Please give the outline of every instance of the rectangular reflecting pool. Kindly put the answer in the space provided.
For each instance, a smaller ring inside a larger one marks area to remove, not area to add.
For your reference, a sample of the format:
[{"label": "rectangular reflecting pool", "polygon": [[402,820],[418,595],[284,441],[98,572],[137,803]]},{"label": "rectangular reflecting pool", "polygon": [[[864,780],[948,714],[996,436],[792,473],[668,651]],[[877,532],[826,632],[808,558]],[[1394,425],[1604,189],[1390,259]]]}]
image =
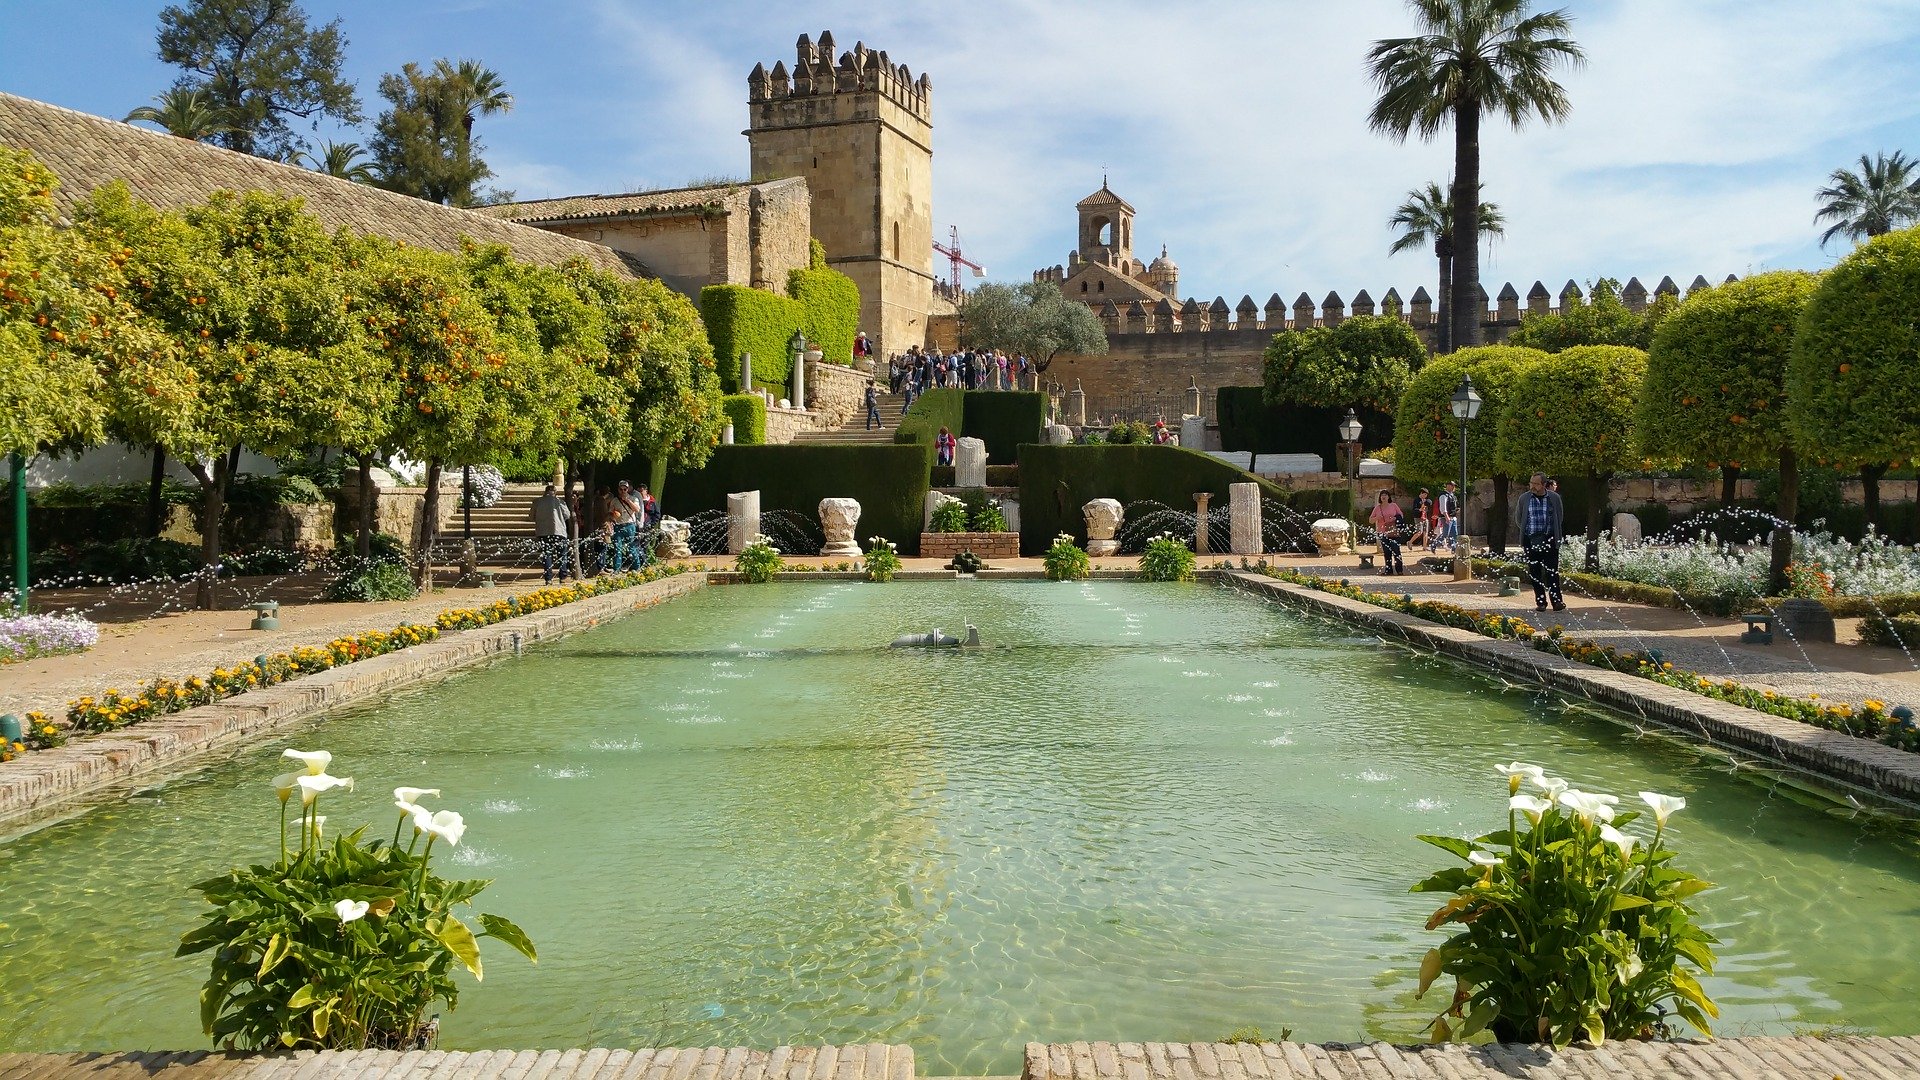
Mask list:
[{"label": "rectangular reflecting pool", "polygon": [[[1910,1035],[1920,949],[1920,836],[1910,824],[1848,810],[1589,711],[1214,585],[901,582],[715,587],[468,675],[358,710],[0,847],[0,1050],[194,1048],[205,957],[173,958],[175,943],[201,911],[192,883],[277,852],[277,806],[270,785],[282,746],[329,749],[357,790],[327,797],[328,829],[363,822],[390,831],[394,785],[439,786],[470,827],[440,872],[495,879],[483,906],[519,921],[541,949],[537,967],[498,947],[441,1029],[445,1048],[908,1042],[928,1075],[1016,1074],[1025,1040],[1214,1040],[1245,1024],[1307,1040],[1416,1039],[1437,1002],[1412,999],[1432,899],[1406,890],[1448,857],[1412,839],[1416,833],[1478,834],[1504,822],[1505,788],[1492,763],[1531,760],[1591,791],[1680,793],[1690,804],[1669,829],[1686,866],[1719,885],[1697,901],[1723,943],[1721,972],[1706,987],[1724,1008],[1723,1035],[1839,1026]],[[896,635],[979,626],[983,650],[888,650]]]}]

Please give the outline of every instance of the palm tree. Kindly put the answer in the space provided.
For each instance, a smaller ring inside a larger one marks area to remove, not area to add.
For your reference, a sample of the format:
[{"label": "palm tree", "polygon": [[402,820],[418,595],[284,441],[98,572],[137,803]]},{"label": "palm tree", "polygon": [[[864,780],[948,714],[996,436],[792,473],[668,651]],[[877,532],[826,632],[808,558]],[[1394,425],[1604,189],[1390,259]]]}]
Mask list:
[{"label": "palm tree", "polygon": [[456,66],[443,59],[436,61],[436,72],[450,97],[446,103],[459,115],[466,136],[470,138],[475,117],[510,111],[514,103],[512,95],[505,91],[503,79],[498,73],[475,60],[461,59]]},{"label": "palm tree", "polygon": [[1859,160],[1860,170],[1836,169],[1830,176],[1829,185],[1816,194],[1822,205],[1813,220],[1835,222],[1821,235],[1821,246],[1840,234],[1857,241],[1875,237],[1920,220],[1920,162],[1897,151],[1890,156],[1879,152],[1870,160],[1864,153]]},{"label": "palm tree", "polygon": [[195,141],[203,141],[233,130],[224,110],[219,107],[201,90],[176,87],[154,97],[158,104],[136,108],[123,119],[126,123],[143,122],[155,124],[174,136]]},{"label": "palm tree", "polygon": [[[1370,73],[1381,93],[1368,118],[1373,130],[1402,140],[1413,132],[1430,141],[1451,121],[1455,140],[1454,182],[1451,201],[1452,236],[1479,236],[1480,149],[1479,134],[1483,111],[1492,111],[1517,129],[1533,114],[1550,123],[1564,119],[1571,110],[1564,88],[1550,77],[1556,62],[1578,67],[1586,59],[1579,45],[1566,36],[1572,22],[1564,9],[1530,15],[1530,0],[1408,0],[1424,30],[1420,36],[1376,41],[1368,54]],[[1479,265],[1478,244],[1461,246],[1455,253],[1451,311],[1453,348],[1474,346],[1480,341]]]},{"label": "palm tree", "polygon": [[361,160],[365,155],[361,147],[355,142],[330,142],[322,143],[321,157],[316,158],[303,152],[295,154],[295,163],[333,177],[360,183],[373,184],[377,179],[376,170],[370,162]]},{"label": "palm tree", "polygon": [[[1424,187],[1410,190],[1407,198],[1395,212],[1389,223],[1390,228],[1400,229],[1401,235],[1390,247],[1390,254],[1397,254],[1431,245],[1439,263],[1438,323],[1435,338],[1438,353],[1450,352],[1451,326],[1449,320],[1451,305],[1450,291],[1453,274],[1452,218],[1450,200],[1440,184],[1429,181]],[[1486,239],[1504,235],[1504,217],[1496,204],[1482,202],[1477,210],[1480,235]]]}]

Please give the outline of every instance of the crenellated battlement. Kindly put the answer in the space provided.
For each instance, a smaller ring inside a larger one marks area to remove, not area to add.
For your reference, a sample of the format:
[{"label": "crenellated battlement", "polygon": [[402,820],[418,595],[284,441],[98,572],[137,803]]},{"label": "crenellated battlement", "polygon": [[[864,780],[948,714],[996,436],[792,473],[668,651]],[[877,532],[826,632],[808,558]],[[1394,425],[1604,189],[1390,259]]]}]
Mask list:
[{"label": "crenellated battlement", "polygon": [[[748,77],[750,105],[759,106],[842,95],[875,94],[930,125],[931,80],[925,72],[916,78],[905,63],[894,65],[886,52],[868,49],[861,41],[835,59],[832,32],[823,30],[817,42],[803,33],[796,43],[796,62],[790,70],[784,61],[776,61],[771,70],[757,63]],[[769,110],[757,110],[756,125],[761,115]]]},{"label": "crenellated battlement", "polygon": [[[1430,331],[1438,326],[1436,304],[1423,285],[1404,300],[1395,288],[1390,288],[1377,300],[1363,288],[1349,302],[1332,290],[1317,302],[1305,291],[1288,304],[1277,291],[1261,306],[1248,294],[1232,307],[1219,295],[1208,305],[1192,297],[1177,305],[1167,298],[1151,305],[1137,299],[1123,304],[1110,300],[1090,303],[1110,338],[1127,335],[1245,331],[1276,332],[1335,326],[1350,316],[1396,314],[1417,330]],[[1500,340],[1518,326],[1523,315],[1560,313],[1586,305],[1587,299],[1578,283],[1569,279],[1556,296],[1537,280],[1523,297],[1510,281],[1491,298],[1482,286],[1479,295],[1488,342]],[[1667,275],[1650,292],[1635,276],[1620,289],[1619,299],[1627,309],[1640,314],[1660,295],[1682,296],[1682,289]],[[1035,272],[1034,280],[1061,283],[1065,275],[1060,267]],[[1684,293],[1689,296],[1711,286],[1704,275],[1697,276]]]}]

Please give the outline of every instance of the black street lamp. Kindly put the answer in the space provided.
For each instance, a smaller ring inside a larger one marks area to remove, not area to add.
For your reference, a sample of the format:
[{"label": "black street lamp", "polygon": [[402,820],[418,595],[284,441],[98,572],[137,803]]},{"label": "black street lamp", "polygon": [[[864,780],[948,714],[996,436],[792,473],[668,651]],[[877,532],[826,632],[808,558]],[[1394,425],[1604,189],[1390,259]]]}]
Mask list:
[{"label": "black street lamp", "polygon": [[1460,479],[1454,507],[1458,528],[1454,556],[1454,580],[1461,581],[1471,580],[1471,566],[1469,545],[1464,516],[1465,499],[1468,491],[1467,460],[1468,426],[1478,415],[1484,401],[1473,387],[1470,376],[1463,376],[1463,381],[1450,400],[1451,412],[1460,423]]},{"label": "black street lamp", "polygon": [[1350,483],[1349,519],[1350,525],[1350,545],[1357,554],[1359,548],[1357,521],[1358,497],[1358,466],[1360,454],[1360,441],[1363,428],[1354,408],[1349,408],[1338,426],[1338,431],[1347,448],[1347,467]]}]

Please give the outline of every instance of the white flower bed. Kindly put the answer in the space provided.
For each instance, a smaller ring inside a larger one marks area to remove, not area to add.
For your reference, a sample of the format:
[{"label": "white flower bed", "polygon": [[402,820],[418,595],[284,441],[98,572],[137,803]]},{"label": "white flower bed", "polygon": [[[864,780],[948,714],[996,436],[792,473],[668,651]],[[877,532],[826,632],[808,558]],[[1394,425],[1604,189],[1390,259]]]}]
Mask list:
[{"label": "white flower bed", "polygon": [[[1765,590],[1770,552],[1764,544],[1745,548],[1703,538],[1684,545],[1629,544],[1606,532],[1599,540],[1600,573],[1606,577],[1670,589],[1686,594],[1760,596]],[[1900,546],[1872,533],[1858,544],[1824,533],[1795,535],[1795,563],[1816,564],[1831,575],[1837,596],[1866,596],[1920,593],[1920,549]],[[1577,537],[1565,541],[1561,566],[1573,569],[1584,565],[1585,542]]]}]

